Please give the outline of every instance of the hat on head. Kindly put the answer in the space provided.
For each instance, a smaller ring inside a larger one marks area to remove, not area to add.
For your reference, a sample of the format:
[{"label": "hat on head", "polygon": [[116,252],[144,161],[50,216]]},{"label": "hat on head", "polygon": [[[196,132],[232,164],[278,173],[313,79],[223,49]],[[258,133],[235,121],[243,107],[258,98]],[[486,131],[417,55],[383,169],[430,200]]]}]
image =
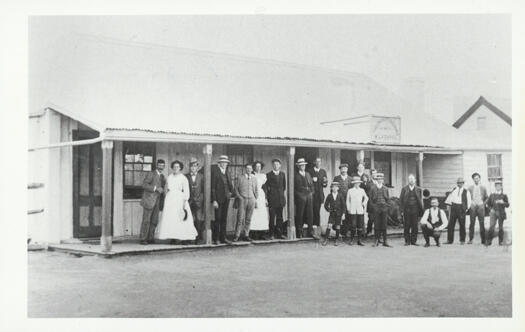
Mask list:
[{"label": "hat on head", "polygon": [[353,184],[358,183],[362,183],[362,181],[360,177],[358,176],[353,176],[352,179],[351,183]]},{"label": "hat on head", "polygon": [[273,163],[276,162],[280,162],[278,163],[282,164],[281,160],[278,158],[274,158],[274,160],[273,158],[271,162]]},{"label": "hat on head", "polygon": [[384,174],[379,172],[377,172],[376,175],[376,179],[384,179]]},{"label": "hat on head", "polygon": [[331,188],[332,186],[336,186],[339,187],[340,186],[339,182],[335,181],[334,180],[331,184]]},{"label": "hat on head", "polygon": [[502,186],[503,182],[502,179],[496,179],[494,182],[494,184],[501,184]]},{"label": "hat on head", "polygon": [[479,173],[475,172],[474,172],[471,177],[474,178],[476,176],[480,177],[481,179],[481,175]]},{"label": "hat on head", "polygon": [[230,159],[229,161],[228,156],[224,155],[221,155],[219,158],[218,163],[224,162],[229,163],[230,163]]},{"label": "hat on head", "polygon": [[296,163],[297,166],[302,165],[306,165],[309,163],[307,162],[306,162],[304,158],[299,158]]},{"label": "hat on head", "polygon": [[190,167],[194,165],[195,165],[199,166],[200,165],[197,159],[193,157],[191,158],[190,159],[190,164],[189,162]]},{"label": "hat on head", "polygon": [[344,167],[348,168],[350,166],[346,163],[343,163],[339,165],[339,169],[342,169],[340,168]]},{"label": "hat on head", "polygon": [[465,182],[463,178],[461,177],[458,178],[456,183],[460,184],[458,183],[464,183]]}]

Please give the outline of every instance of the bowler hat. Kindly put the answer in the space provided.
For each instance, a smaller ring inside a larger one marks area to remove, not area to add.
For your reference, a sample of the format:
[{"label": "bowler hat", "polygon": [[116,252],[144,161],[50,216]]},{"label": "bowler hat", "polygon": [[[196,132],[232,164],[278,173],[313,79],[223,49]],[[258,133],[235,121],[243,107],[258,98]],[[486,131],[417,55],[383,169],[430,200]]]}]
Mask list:
[{"label": "bowler hat", "polygon": [[228,156],[224,155],[221,155],[219,158],[218,163],[224,162],[229,163],[230,163],[230,159],[229,161]]},{"label": "bowler hat", "polygon": [[304,158],[299,158],[296,163],[297,166],[302,165],[306,165],[309,163],[307,162],[306,162]]},{"label": "bowler hat", "polygon": [[342,169],[340,168],[344,167],[348,168],[350,166],[346,163],[343,163],[339,165],[339,169]]}]

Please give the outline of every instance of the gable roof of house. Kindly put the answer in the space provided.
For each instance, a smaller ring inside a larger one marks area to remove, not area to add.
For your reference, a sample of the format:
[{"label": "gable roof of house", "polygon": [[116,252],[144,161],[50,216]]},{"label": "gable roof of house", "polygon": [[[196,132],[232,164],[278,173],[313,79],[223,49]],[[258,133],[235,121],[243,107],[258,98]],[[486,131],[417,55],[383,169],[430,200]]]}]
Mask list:
[{"label": "gable roof of house", "polygon": [[395,146],[431,148],[437,150],[448,150],[490,146],[493,142],[470,137],[422,111],[414,110],[411,105],[373,80],[362,74],[275,61],[258,59],[87,36],[72,35],[70,39],[64,39],[31,52],[29,80],[30,113],[48,107],[88,124],[113,139],[171,139],[175,137],[199,142],[215,140],[250,142],[265,140],[277,143],[287,141],[318,146],[322,143],[381,145],[370,140],[370,127],[366,123],[352,126],[320,124],[325,121],[363,115],[398,116],[402,118],[401,142]]},{"label": "gable roof of house", "polygon": [[512,118],[497,107],[491,103],[482,96],[480,96],[476,102],[453,124],[453,127],[458,128],[471,116],[482,106],[486,107],[494,113],[504,121],[512,127]]}]

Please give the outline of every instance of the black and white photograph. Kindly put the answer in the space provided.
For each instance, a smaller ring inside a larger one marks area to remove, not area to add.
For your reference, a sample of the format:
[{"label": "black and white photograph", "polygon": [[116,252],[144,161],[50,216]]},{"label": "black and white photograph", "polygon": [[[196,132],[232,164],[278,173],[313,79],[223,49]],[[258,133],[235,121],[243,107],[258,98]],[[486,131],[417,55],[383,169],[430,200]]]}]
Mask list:
[{"label": "black and white photograph", "polygon": [[[498,331],[498,320],[508,323],[517,318],[516,271],[522,263],[513,247],[518,243],[519,176],[518,151],[513,144],[519,128],[513,83],[516,68],[514,18],[510,12],[362,13],[266,13],[263,5],[250,14],[171,14],[112,15],[92,14],[28,15],[25,22],[27,55],[24,80],[27,88],[26,109],[18,109],[26,129],[27,144],[22,145],[26,180],[23,219],[15,221],[25,227],[23,262],[26,318],[191,318],[197,323],[210,318],[332,318],[433,318],[496,319],[485,326]],[[231,321],[236,331],[249,331],[258,321]],[[411,321],[396,321],[380,329],[397,330]],[[14,156],[4,155],[4,163],[17,163]],[[421,330],[432,321],[418,320]],[[341,321],[339,330],[351,326]],[[192,329],[192,319],[183,328]]]}]

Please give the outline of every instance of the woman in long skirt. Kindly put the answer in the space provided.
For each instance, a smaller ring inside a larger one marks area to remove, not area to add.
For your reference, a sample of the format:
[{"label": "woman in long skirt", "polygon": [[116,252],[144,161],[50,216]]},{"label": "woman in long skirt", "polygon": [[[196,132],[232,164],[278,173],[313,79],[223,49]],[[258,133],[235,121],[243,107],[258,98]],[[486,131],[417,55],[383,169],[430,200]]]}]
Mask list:
[{"label": "woman in long skirt", "polygon": [[259,239],[263,237],[261,236],[268,231],[269,227],[269,216],[267,204],[266,195],[263,187],[267,180],[266,174],[262,173],[264,165],[261,161],[257,161],[253,163],[254,174],[257,180],[257,188],[258,192],[257,205],[258,209],[254,209],[251,221],[250,231],[254,231],[258,234],[251,237]]},{"label": "woman in long skirt", "polygon": [[157,228],[157,238],[161,240],[166,240],[166,239],[183,241],[188,240],[194,240],[197,234],[197,232],[194,226],[191,212],[188,201],[190,193],[189,184],[187,178],[182,174],[183,164],[179,161],[175,161],[171,163],[172,173],[168,176],[165,190],[166,194],[165,198],[164,207],[161,219]]}]

